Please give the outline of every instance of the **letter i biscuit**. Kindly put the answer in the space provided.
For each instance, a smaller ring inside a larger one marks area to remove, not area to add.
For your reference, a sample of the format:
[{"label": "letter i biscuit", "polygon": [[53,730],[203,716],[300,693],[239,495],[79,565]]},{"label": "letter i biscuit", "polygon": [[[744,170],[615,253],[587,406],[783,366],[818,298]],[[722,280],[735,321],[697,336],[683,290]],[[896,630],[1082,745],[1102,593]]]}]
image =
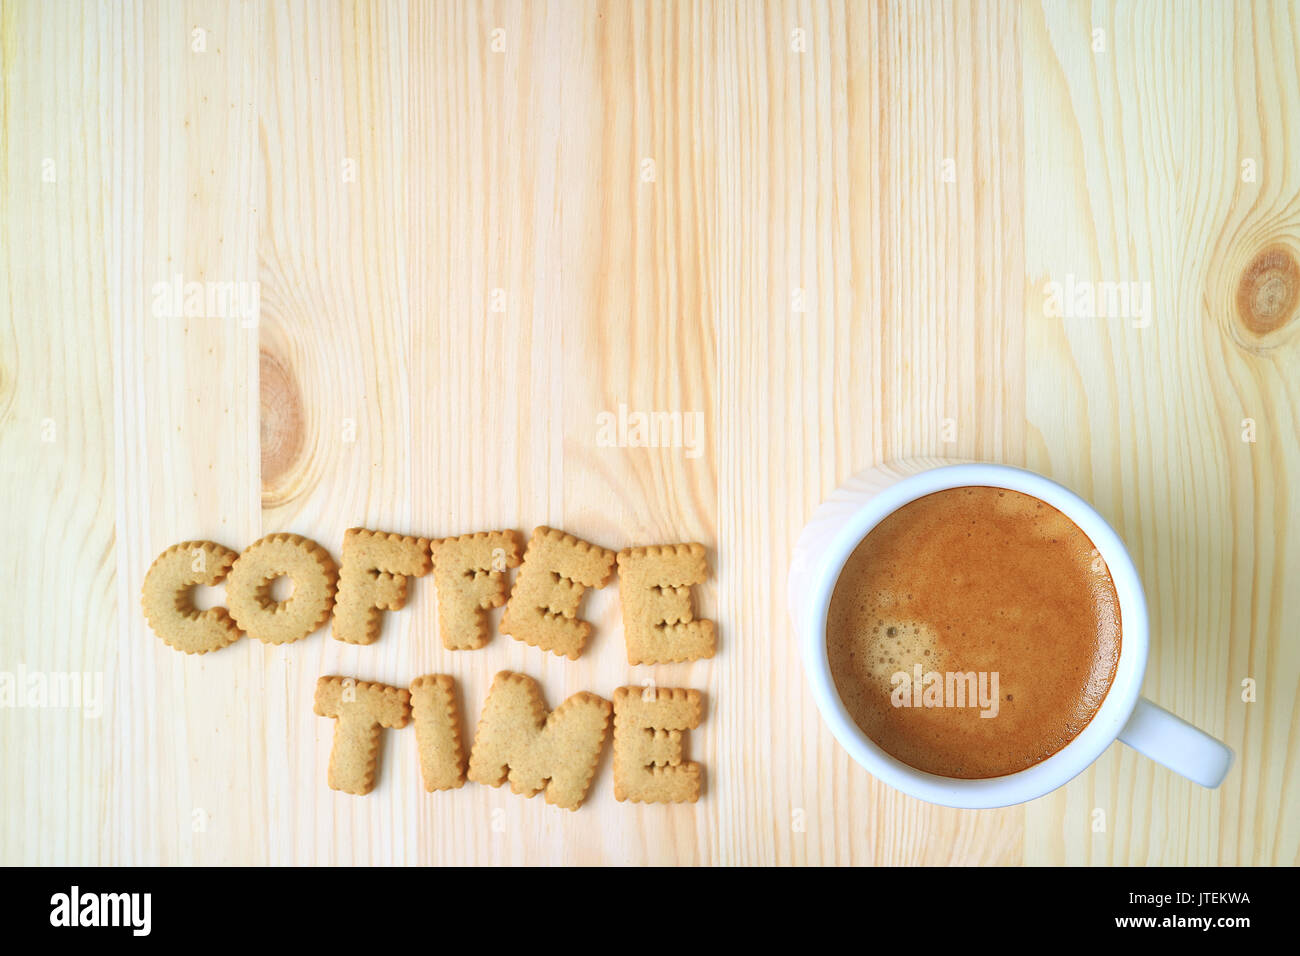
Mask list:
[{"label": "letter i biscuit", "polygon": [[410,690],[412,718],[416,734],[421,770],[425,788],[428,792],[459,788],[465,783],[465,758],[462,741],[459,712],[456,704],[453,678],[446,675],[426,675],[413,680]]}]

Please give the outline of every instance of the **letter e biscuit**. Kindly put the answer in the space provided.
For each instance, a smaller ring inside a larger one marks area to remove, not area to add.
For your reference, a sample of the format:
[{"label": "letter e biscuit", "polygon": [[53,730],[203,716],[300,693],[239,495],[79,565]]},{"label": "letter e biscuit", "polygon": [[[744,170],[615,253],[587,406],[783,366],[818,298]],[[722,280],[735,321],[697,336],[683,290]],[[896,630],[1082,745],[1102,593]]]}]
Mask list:
[{"label": "letter e biscuit", "polygon": [[683,733],[698,726],[701,718],[701,695],[696,690],[655,688],[621,687],[614,693],[614,748],[613,761],[616,800],[652,803],[696,802],[700,794],[703,771],[699,763],[682,761]]},{"label": "letter e biscuit", "polygon": [[709,574],[703,544],[692,543],[631,548],[618,552],[619,583],[628,663],[633,665],[689,661],[713,657],[716,649],[716,628],[713,621],[694,618],[691,586],[705,580]]},{"label": "letter e biscuit", "polygon": [[542,526],[536,529],[530,541],[501,621],[501,631],[526,643],[571,659],[579,658],[591,630],[591,624],[576,617],[585,589],[605,587],[612,575],[616,554],[559,531]]}]

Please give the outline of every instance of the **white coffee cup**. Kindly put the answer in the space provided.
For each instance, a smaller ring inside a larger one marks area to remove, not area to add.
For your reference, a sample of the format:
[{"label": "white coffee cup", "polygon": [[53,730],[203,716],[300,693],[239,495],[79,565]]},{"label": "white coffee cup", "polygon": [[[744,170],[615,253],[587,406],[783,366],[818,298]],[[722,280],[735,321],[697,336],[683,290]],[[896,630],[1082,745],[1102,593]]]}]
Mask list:
[{"label": "white coffee cup", "polygon": [[[871,775],[917,798],[951,807],[988,808],[1011,805],[1038,798],[1062,786],[1093,763],[1117,739],[1163,765],[1207,788],[1218,787],[1232,763],[1233,753],[1226,745],[1139,695],[1148,656],[1148,615],[1142,582],[1122,540],[1092,506],[1071,491],[1036,473],[1004,465],[977,463],[949,464],[932,459],[892,463],[858,474],[841,486],[819,507],[797,540],[789,576],[789,600],[806,672],[818,708],[837,740]],[[1118,593],[1121,620],[1121,647],[1114,680],[1101,706],[1084,730],[1059,752],[1025,770],[988,779],[949,778],[915,769],[885,752],[856,725],[839,696],[830,669],[826,636],[828,609],[840,573],[855,548],[880,521],[909,502],[943,489],[987,485],[1032,495],[1061,511],[1088,535],[1106,563]]]}]

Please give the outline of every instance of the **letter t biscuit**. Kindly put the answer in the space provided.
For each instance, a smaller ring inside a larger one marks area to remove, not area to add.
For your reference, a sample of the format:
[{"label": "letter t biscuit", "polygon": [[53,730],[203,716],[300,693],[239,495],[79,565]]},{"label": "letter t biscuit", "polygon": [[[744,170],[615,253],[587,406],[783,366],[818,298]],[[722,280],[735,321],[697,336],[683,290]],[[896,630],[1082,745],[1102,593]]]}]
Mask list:
[{"label": "letter t biscuit", "polygon": [[378,763],[383,728],[405,728],[410,716],[410,695],[407,690],[376,683],[362,682],[340,677],[323,677],[318,680],[314,703],[315,714],[336,719],[327,783],[332,789],[362,796],[373,789]]}]

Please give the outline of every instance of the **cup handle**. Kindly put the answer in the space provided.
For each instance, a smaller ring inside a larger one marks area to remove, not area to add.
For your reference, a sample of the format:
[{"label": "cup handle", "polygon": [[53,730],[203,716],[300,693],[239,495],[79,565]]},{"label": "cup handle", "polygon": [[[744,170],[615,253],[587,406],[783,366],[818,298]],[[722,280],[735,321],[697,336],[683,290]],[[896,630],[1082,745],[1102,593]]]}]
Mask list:
[{"label": "cup handle", "polygon": [[1139,698],[1133,713],[1119,735],[1121,741],[1148,757],[1181,775],[1207,788],[1217,788],[1225,777],[1233,761],[1234,753],[1227,745],[1145,698]]}]

